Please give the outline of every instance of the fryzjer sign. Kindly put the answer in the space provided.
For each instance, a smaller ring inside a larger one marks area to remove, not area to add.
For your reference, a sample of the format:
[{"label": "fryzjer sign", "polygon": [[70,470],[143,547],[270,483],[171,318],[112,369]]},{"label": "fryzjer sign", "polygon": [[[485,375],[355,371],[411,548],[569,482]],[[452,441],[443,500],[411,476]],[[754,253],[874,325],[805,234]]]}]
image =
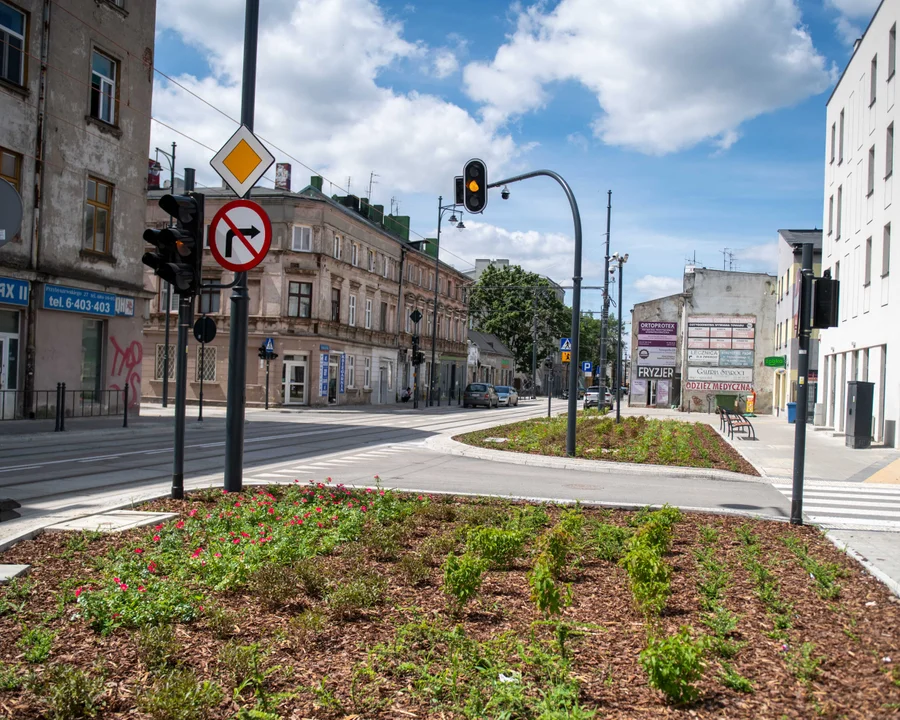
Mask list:
[{"label": "fryzjer sign", "polygon": [[674,367],[666,367],[646,366],[638,365],[637,370],[637,377],[643,379],[670,379],[674,377]]},{"label": "fryzjer sign", "polygon": [[753,388],[751,383],[731,382],[688,381],[683,385],[686,390],[709,391],[751,392]]}]

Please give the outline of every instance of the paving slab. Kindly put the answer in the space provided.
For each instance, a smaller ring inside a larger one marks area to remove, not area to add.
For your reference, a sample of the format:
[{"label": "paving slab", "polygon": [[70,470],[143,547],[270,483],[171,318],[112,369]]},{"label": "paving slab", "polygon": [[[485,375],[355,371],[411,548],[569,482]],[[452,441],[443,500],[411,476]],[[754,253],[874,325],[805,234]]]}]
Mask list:
[{"label": "paving slab", "polygon": [[45,527],[46,532],[80,531],[119,532],[151,524],[157,524],[176,517],[177,513],[131,511],[127,510],[115,510],[73,519]]},{"label": "paving slab", "polygon": [[8,583],[12,580],[29,572],[31,565],[11,564],[0,564],[0,585]]}]

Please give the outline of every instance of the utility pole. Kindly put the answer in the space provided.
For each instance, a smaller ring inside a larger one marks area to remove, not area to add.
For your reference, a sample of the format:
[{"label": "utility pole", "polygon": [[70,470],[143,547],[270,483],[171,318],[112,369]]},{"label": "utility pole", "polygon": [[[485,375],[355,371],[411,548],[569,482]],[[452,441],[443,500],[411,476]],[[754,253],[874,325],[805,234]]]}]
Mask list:
[{"label": "utility pole", "polygon": [[538,339],[537,316],[537,290],[535,287],[533,298],[533,340],[532,363],[532,381],[533,399],[536,399],[536,369],[537,345]]},{"label": "utility pole", "polygon": [[602,385],[606,384],[605,375],[607,365],[608,327],[609,299],[609,280],[610,242],[611,208],[611,190],[608,190],[608,196],[606,242],[605,243],[603,301],[601,316],[600,357],[600,365],[602,369],[602,374],[597,385]]},{"label": "utility pole", "polygon": [[805,457],[806,431],[808,408],[808,390],[809,350],[811,330],[811,315],[813,280],[813,243],[803,243],[801,253],[801,276],[799,305],[797,413],[795,423],[795,436],[792,493],[791,512],[790,523],[798,525],[803,525],[802,509]]},{"label": "utility pole", "polygon": [[[226,492],[240,492],[242,488],[243,455],[246,388],[246,372],[249,296],[246,271],[237,274],[231,298],[231,316],[229,346],[229,365],[226,420],[226,447],[224,487]],[[254,123],[259,7],[259,0],[246,0],[242,86],[241,122],[252,132]],[[244,198],[251,196],[249,190]]]}]

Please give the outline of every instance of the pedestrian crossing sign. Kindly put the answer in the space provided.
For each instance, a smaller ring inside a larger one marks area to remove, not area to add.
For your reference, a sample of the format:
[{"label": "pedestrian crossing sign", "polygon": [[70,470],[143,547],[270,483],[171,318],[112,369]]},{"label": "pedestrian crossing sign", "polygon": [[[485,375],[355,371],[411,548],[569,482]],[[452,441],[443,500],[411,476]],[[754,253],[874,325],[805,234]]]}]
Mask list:
[{"label": "pedestrian crossing sign", "polygon": [[568,352],[572,350],[571,338],[560,338],[559,344],[561,352]]},{"label": "pedestrian crossing sign", "polygon": [[569,351],[563,351],[561,354],[561,361],[564,365],[571,362],[571,352]]},{"label": "pedestrian crossing sign", "polygon": [[264,347],[267,353],[274,353],[274,341],[271,337],[266,339]]}]

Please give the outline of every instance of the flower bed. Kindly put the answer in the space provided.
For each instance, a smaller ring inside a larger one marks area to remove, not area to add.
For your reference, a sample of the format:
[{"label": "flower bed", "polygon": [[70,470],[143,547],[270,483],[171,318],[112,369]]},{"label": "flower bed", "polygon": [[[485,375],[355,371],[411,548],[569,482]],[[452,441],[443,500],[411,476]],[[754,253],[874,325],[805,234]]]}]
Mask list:
[{"label": "flower bed", "polygon": [[[758,476],[756,469],[706,423],[651,419],[641,416],[626,416],[617,424],[613,417],[602,412],[589,410],[578,414],[576,429],[577,458],[645,464],[721,469]],[[567,420],[565,414],[549,418],[537,418],[464,434],[454,439],[480,447],[543,455],[565,456]]]},{"label": "flower bed", "polygon": [[7,551],[1,561],[33,564],[31,576],[0,591],[0,716],[21,719],[90,717],[145,719],[253,718],[641,718],[884,717],[900,708],[900,608],[887,590],[810,528],[662,510],[633,512],[402,495],[376,488],[353,490],[323,483],[258,489],[233,496],[206,490],[185,500],[151,502],[147,509],[176,511],[180,517],[155,527],[113,535],[46,534]]}]

